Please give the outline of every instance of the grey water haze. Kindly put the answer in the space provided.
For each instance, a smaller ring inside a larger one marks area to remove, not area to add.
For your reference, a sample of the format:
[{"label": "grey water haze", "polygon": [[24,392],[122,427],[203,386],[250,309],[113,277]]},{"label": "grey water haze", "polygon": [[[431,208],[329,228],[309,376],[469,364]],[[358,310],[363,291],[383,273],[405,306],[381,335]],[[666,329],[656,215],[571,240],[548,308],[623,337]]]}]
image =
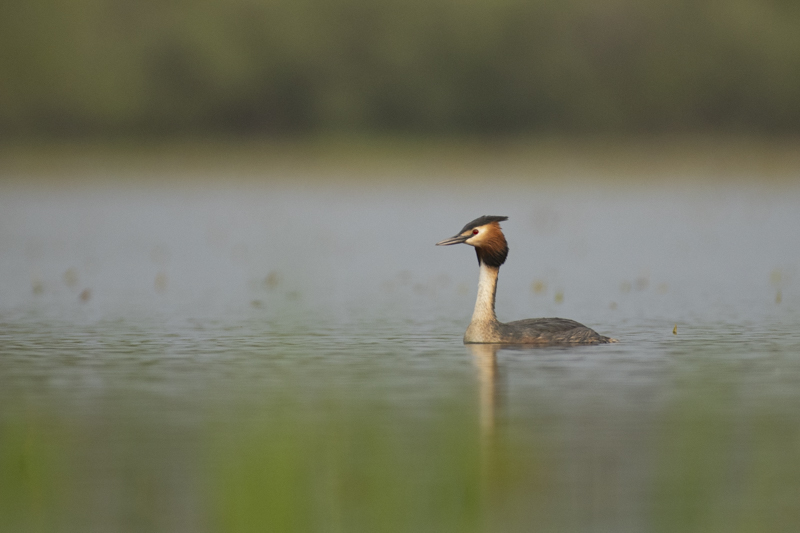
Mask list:
[{"label": "grey water haze", "polygon": [[[0,531],[731,531],[790,531],[800,524],[796,497],[800,490],[800,186],[794,178],[767,184],[756,174],[750,180],[612,179],[581,173],[563,179],[505,174],[501,167],[492,175],[409,177],[366,181],[265,173],[238,180],[212,169],[198,183],[156,169],[140,180],[94,179],[61,182],[39,176],[0,183]],[[474,251],[467,246],[434,247],[470,220],[481,215],[501,215],[511,254],[500,272],[497,306],[499,320],[554,316],[572,318],[621,341],[615,345],[540,349],[465,347],[461,340],[473,308],[478,274]]]}]

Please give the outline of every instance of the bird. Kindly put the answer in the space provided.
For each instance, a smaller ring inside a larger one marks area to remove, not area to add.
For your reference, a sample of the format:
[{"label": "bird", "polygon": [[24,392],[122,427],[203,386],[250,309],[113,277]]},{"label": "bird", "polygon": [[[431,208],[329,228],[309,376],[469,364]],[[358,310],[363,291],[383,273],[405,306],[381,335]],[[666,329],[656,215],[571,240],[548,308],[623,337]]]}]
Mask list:
[{"label": "bird", "polygon": [[559,318],[549,318],[527,319],[504,323],[498,321],[495,312],[495,297],[499,270],[506,260],[509,248],[499,223],[509,219],[505,216],[492,216],[484,215],[468,223],[454,236],[436,243],[436,246],[445,246],[463,243],[475,247],[480,270],[477,298],[472,318],[463,339],[465,344],[559,345],[570,344],[599,344],[619,342],[615,339],[604,336],[574,320]]}]

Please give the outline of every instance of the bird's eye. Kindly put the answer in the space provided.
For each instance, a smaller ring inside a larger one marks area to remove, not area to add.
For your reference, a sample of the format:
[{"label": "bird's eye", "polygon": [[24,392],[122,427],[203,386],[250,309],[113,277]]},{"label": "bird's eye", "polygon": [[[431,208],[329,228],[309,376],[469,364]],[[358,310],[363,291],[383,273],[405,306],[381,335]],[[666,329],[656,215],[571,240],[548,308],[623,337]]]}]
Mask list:
[{"label": "bird's eye", "polygon": [[479,230],[478,229],[474,229],[472,232],[473,235],[477,235],[479,232]]}]

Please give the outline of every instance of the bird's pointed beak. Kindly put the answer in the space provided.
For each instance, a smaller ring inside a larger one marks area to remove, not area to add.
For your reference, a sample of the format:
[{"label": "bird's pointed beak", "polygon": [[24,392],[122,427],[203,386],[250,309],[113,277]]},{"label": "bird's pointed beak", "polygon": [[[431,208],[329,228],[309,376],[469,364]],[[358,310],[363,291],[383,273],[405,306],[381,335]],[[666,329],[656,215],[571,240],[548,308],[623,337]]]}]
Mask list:
[{"label": "bird's pointed beak", "polygon": [[450,238],[441,241],[435,244],[437,246],[443,246],[464,243],[472,235],[457,235]]}]

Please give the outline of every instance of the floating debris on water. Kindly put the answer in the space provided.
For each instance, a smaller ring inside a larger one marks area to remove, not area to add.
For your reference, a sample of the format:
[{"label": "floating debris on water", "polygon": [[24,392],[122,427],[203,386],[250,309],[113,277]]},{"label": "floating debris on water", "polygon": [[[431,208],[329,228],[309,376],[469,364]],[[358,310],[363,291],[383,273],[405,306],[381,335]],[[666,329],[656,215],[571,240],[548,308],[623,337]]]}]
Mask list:
[{"label": "floating debris on water", "polygon": [[563,302],[564,298],[564,296],[563,291],[559,291],[555,293],[554,299],[555,303],[559,304]]},{"label": "floating debris on water", "polygon": [[32,291],[35,295],[39,295],[43,293],[44,291],[44,285],[41,280],[35,279],[33,280],[32,281]]},{"label": "floating debris on water", "polygon": [[164,272],[160,272],[155,276],[154,283],[154,287],[157,293],[162,293],[166,292],[168,279],[166,274]]},{"label": "floating debris on water", "polygon": [[396,287],[396,285],[393,281],[389,280],[384,280],[381,284],[381,289],[385,292],[391,293],[395,291]]},{"label": "floating debris on water", "polygon": [[241,263],[247,263],[250,257],[249,250],[246,244],[242,243],[236,243],[232,248],[230,253],[232,260]]},{"label": "floating debris on water", "polygon": [[71,287],[71,288],[77,286],[79,281],[78,277],[78,273],[76,269],[71,267],[64,272],[63,276],[63,280],[66,286]]},{"label": "floating debris on water", "polygon": [[290,291],[286,294],[286,298],[291,301],[296,301],[300,300],[301,296],[301,295],[300,291],[294,290]]},{"label": "floating debris on water", "polygon": [[534,280],[531,285],[531,291],[535,294],[542,294],[546,291],[547,287],[545,283],[543,281],[539,280]]},{"label": "floating debris on water", "polygon": [[782,294],[780,290],[777,290],[775,301],[776,304],[780,304],[782,301]]},{"label": "floating debris on water", "polygon": [[279,272],[273,270],[268,273],[263,282],[265,287],[270,290],[274,289],[280,284],[281,278]]},{"label": "floating debris on water", "polygon": [[398,273],[397,278],[401,284],[406,285],[410,284],[412,280],[412,273],[408,270],[403,270]]},{"label": "floating debris on water", "polygon": [[88,302],[91,298],[91,291],[89,288],[85,288],[79,295],[80,301],[84,302]]},{"label": "floating debris on water", "polygon": [[150,254],[150,258],[153,263],[161,267],[166,266],[170,259],[170,255],[171,255],[167,246],[162,244],[158,244],[151,249]]},{"label": "floating debris on water", "polygon": [[447,287],[451,282],[450,276],[446,273],[442,273],[435,277],[434,281],[435,285],[443,287]]},{"label": "floating debris on water", "polygon": [[651,275],[649,269],[645,268],[646,269],[641,270],[639,275],[635,281],[635,287],[637,291],[643,291],[649,288],[651,279]]},{"label": "floating debris on water", "polygon": [[677,335],[677,324],[675,324],[672,332],[674,334],[672,335]]},{"label": "floating debris on water", "polygon": [[255,299],[257,300],[252,300],[250,303],[251,307],[260,309],[264,307],[263,301]]}]

